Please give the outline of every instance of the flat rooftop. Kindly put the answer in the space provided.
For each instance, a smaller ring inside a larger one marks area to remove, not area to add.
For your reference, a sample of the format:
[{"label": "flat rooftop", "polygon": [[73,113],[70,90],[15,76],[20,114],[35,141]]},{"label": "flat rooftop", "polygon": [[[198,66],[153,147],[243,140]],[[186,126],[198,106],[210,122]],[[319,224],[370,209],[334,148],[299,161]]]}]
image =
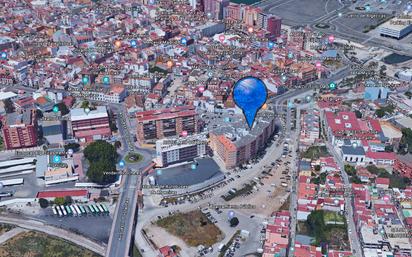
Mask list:
[{"label": "flat rooftop", "polygon": [[385,28],[393,30],[402,30],[410,26],[412,26],[412,18],[400,18],[396,17],[392,19],[391,19],[384,23],[379,27],[384,28]]},{"label": "flat rooftop", "polygon": [[92,119],[108,117],[108,115],[107,110],[105,106],[98,106],[97,105],[96,110],[92,110],[88,113],[85,112],[85,109],[81,108],[78,108],[72,109],[70,113],[71,117],[71,121],[75,121]]},{"label": "flat rooftop", "polygon": [[[199,158],[193,162],[167,168],[163,169],[159,169],[161,173],[155,175],[157,185],[163,186],[164,185],[185,186],[189,186],[201,183],[217,176],[221,176],[223,174],[216,162],[211,158]],[[192,169],[192,164],[194,164],[197,163],[196,169]]]}]

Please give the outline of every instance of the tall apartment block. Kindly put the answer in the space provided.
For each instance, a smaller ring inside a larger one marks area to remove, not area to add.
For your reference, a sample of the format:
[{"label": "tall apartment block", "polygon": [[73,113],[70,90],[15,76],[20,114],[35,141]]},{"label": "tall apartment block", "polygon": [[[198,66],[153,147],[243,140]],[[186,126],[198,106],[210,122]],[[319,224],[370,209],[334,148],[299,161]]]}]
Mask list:
[{"label": "tall apartment block", "polygon": [[145,111],[137,113],[137,138],[140,143],[154,143],[158,139],[180,135],[184,130],[189,135],[198,133],[198,118],[194,106],[179,106],[165,109]]},{"label": "tall apartment block", "polygon": [[3,122],[2,133],[3,137],[6,150],[7,149],[15,149],[28,147],[32,147],[37,145],[37,129],[36,110],[24,110],[20,112],[7,114],[6,116],[2,117],[2,124]]}]

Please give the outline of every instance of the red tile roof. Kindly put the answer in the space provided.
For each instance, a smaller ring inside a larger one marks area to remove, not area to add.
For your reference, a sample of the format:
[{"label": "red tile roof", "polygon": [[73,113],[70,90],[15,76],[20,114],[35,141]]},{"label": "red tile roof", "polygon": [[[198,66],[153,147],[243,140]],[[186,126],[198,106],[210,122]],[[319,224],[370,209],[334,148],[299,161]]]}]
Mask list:
[{"label": "red tile roof", "polygon": [[78,197],[82,196],[87,197],[88,193],[88,190],[62,190],[60,191],[46,191],[38,192],[37,197],[38,198],[64,197],[69,196],[74,197]]}]

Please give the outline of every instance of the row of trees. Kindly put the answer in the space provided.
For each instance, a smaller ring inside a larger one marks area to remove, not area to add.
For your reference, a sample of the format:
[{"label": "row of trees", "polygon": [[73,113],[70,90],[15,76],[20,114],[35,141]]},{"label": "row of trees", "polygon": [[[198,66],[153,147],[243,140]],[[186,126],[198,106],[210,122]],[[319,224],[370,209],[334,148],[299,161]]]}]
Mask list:
[{"label": "row of trees", "polygon": [[67,197],[57,197],[53,200],[55,201],[48,201],[47,199],[41,198],[39,199],[39,203],[41,208],[47,208],[50,204],[63,205],[68,205],[73,203],[73,201],[71,197],[70,196],[65,196]]}]

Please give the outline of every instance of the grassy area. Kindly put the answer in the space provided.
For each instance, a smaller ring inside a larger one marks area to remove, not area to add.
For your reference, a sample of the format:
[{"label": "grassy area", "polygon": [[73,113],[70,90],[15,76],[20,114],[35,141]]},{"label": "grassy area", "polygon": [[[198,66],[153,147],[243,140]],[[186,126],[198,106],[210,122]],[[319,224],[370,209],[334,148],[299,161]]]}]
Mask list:
[{"label": "grassy area", "polygon": [[190,246],[197,246],[199,245],[210,246],[218,242],[222,239],[223,235],[217,226],[210,222],[206,216],[201,211],[197,210],[186,213],[180,213],[166,217],[157,221],[156,224],[175,236],[177,236],[183,240]]},{"label": "grassy area", "polygon": [[345,223],[345,217],[342,215],[340,215],[336,212],[324,212],[324,223],[326,224],[331,223],[329,224],[336,223]]},{"label": "grassy area", "polygon": [[0,235],[1,235],[13,229],[14,227],[15,229],[15,226],[10,224],[0,224]]},{"label": "grassy area", "polygon": [[143,156],[137,153],[130,153],[125,157],[125,161],[129,163],[136,163],[141,161],[142,159],[143,161]]},{"label": "grassy area", "polygon": [[31,231],[22,233],[5,242],[5,243],[0,246],[0,256],[15,257],[77,257],[97,257],[100,256],[90,251],[58,238],[51,237],[43,233]]},{"label": "grassy area", "polygon": [[[344,249],[349,245],[348,241],[347,228],[346,222],[344,217],[338,217],[325,211],[321,210],[317,210],[311,212],[305,224],[308,227],[304,229],[309,231],[309,235],[314,237],[315,239],[313,243],[315,245],[320,246],[321,243],[327,243],[330,249],[335,249],[339,250]],[[326,221],[336,219],[343,220],[343,224],[326,224],[325,220]]]},{"label": "grassy area", "polygon": [[326,157],[330,155],[328,151],[326,146],[311,146],[302,154],[302,158],[314,159],[318,159],[321,157]]},{"label": "grassy area", "polygon": [[142,257],[142,256],[139,250],[136,246],[137,245],[133,244],[133,248],[132,255],[131,257]]},{"label": "grassy area", "polygon": [[392,188],[396,188],[405,189],[411,182],[410,178],[400,176],[395,174],[390,174],[387,170],[383,168],[379,168],[373,165],[371,165],[366,167],[369,172],[376,175],[380,178],[389,178],[390,182],[389,186]]}]

